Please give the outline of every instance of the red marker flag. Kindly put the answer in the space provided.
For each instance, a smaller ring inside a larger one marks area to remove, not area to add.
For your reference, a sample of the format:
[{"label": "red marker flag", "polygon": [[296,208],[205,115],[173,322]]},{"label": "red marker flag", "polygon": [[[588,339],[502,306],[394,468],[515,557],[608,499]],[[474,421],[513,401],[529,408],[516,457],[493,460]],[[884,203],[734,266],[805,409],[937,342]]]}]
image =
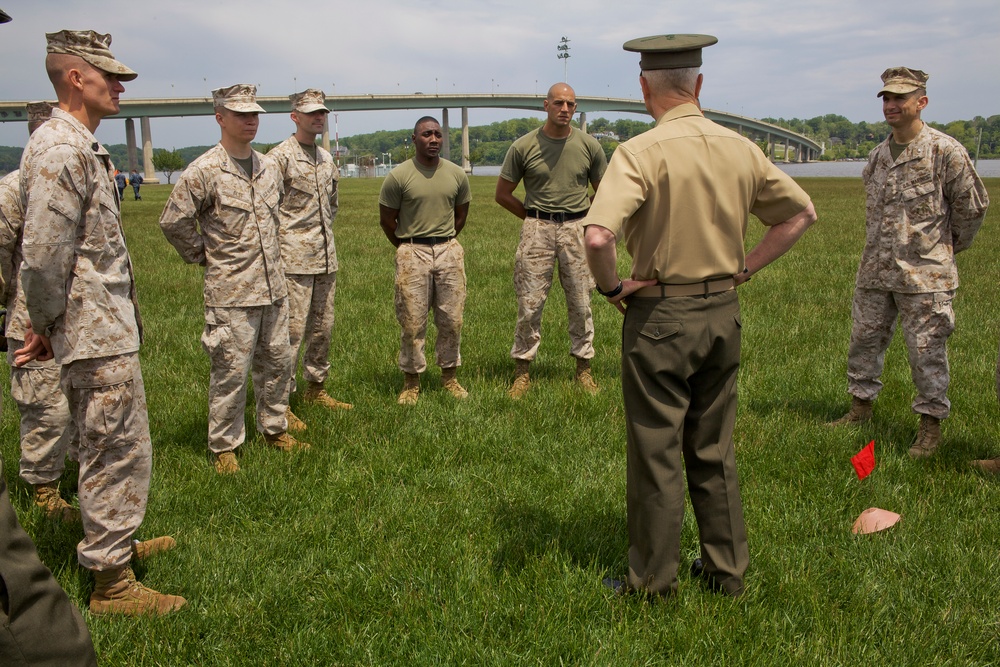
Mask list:
[{"label": "red marker flag", "polygon": [[872,472],[875,466],[874,443],[874,439],[858,452],[858,453],[851,457],[851,462],[854,467],[859,480],[862,480]]}]

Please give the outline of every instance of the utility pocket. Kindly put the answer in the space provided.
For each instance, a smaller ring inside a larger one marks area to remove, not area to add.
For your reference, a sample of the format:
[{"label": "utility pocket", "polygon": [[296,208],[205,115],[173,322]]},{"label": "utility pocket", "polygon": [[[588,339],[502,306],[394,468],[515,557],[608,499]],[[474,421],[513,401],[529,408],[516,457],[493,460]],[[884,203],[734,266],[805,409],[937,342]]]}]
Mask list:
[{"label": "utility pocket", "polygon": [[683,330],[682,324],[678,321],[668,320],[664,321],[650,320],[645,323],[639,331],[640,335],[655,341],[663,340],[677,336],[681,334]]}]

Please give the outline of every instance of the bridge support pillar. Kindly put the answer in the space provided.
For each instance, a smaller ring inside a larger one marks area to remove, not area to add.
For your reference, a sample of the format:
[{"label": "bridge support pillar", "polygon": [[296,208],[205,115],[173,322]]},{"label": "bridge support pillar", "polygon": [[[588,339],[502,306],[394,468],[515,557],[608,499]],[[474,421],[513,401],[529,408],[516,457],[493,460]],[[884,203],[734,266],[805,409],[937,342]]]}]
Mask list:
[{"label": "bridge support pillar", "polygon": [[321,145],[326,151],[330,152],[330,144],[329,123],[329,119],[330,115],[328,112],[325,117],[321,141]]},{"label": "bridge support pillar", "polygon": [[143,150],[143,182],[146,184],[159,184],[152,161],[153,153],[149,117],[141,117],[141,130]]},{"label": "bridge support pillar", "polygon": [[441,114],[442,119],[441,124],[443,136],[441,151],[441,155],[445,160],[450,160],[450,135],[448,109],[443,107]]},{"label": "bridge support pillar", "polygon": [[138,169],[137,146],[134,119],[126,118],[126,135],[127,155],[128,167],[129,171]]},{"label": "bridge support pillar", "polygon": [[469,143],[468,107],[462,107],[461,111],[462,119],[462,168],[467,173],[472,173],[472,168],[469,157],[470,156]]},{"label": "bridge support pillar", "polygon": [[587,121],[586,112],[580,112],[579,116],[579,120],[580,128],[583,133],[587,133]]},{"label": "bridge support pillar", "polygon": [[775,158],[774,152],[775,150],[775,145],[774,141],[773,136],[769,131],[766,136],[766,141],[768,148],[768,155],[769,159],[773,162]]}]

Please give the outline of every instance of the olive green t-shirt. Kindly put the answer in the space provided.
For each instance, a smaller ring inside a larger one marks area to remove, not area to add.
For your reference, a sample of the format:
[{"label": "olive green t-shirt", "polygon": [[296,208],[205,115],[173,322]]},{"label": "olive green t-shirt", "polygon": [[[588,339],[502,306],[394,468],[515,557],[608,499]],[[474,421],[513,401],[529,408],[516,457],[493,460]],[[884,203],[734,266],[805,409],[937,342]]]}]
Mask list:
[{"label": "olive green t-shirt", "polygon": [[442,237],[455,235],[455,207],[472,201],[468,177],[462,169],[449,161],[441,159],[436,168],[431,169],[418,164],[413,158],[394,167],[386,177],[381,189],[379,200],[380,204],[399,211],[396,233],[397,238],[404,239],[415,237]]},{"label": "olive green t-shirt", "polygon": [[499,177],[513,183],[523,180],[525,191],[524,207],[553,213],[586,211],[590,204],[588,193],[589,183],[602,180],[608,162],[598,140],[573,127],[570,135],[563,139],[554,139],[547,136],[539,128],[528,133],[514,142],[508,151]]}]

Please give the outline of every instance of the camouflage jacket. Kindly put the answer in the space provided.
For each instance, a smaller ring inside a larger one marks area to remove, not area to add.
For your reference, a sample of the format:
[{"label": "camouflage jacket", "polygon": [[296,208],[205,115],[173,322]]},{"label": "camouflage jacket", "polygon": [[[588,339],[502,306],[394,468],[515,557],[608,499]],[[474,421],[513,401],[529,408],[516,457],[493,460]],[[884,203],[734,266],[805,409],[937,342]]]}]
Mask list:
[{"label": "camouflage jacket", "polygon": [[301,147],[293,135],[267,153],[264,160],[273,162],[282,178],[284,193],[279,208],[279,231],[281,255],[287,274],[326,274],[336,272],[338,267],[332,224],[338,212],[338,188],[339,172],[329,152],[317,146],[316,161]]},{"label": "camouflage jacket", "polygon": [[956,289],[959,282],[954,255],[970,246],[984,219],[989,202],[985,187],[975,171],[967,152],[959,142],[925,124],[916,138],[907,145],[897,160],[893,161],[888,139],[873,150],[862,175],[866,191],[866,242],[856,279],[857,287],[905,293],[937,292]]},{"label": "camouflage jacket", "polygon": [[232,160],[222,145],[218,144],[190,164],[181,175],[168,200],[159,222],[166,237],[186,262],[204,265],[204,306],[209,307],[243,307],[269,305],[286,296],[287,291],[279,249],[277,211],[281,190],[281,183],[275,169],[262,160],[260,153],[253,152],[253,178],[249,178]]},{"label": "camouflage jacket", "polygon": [[28,321],[23,292],[19,282],[19,274],[22,257],[21,245],[22,241],[24,213],[19,186],[19,172],[15,170],[0,180],[0,266],[2,301],[7,310],[5,336],[22,342]]},{"label": "camouflage jacket", "polygon": [[23,259],[20,278],[33,331],[50,336],[57,363],[64,364],[80,359],[100,358],[138,351],[141,338],[141,327],[131,261],[125,244],[110,156],[84,124],[57,108],[49,120],[31,136],[22,156],[19,183],[25,210],[22,247]]}]

